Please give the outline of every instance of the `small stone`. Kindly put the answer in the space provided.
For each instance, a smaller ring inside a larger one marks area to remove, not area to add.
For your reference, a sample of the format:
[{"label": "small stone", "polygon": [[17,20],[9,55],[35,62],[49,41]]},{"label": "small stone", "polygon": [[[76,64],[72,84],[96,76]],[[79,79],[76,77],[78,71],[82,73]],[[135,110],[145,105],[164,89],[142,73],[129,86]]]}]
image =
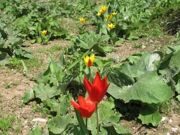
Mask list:
[{"label": "small stone", "polygon": [[47,123],[47,119],[41,118],[35,118],[31,121],[34,122],[33,127],[34,127],[38,126],[43,128],[44,127],[45,127]]},{"label": "small stone", "polygon": [[147,47],[144,45],[142,45],[142,49],[145,49]]},{"label": "small stone", "polygon": [[166,117],[162,117],[161,122],[167,121],[169,119]]},{"label": "small stone", "polygon": [[177,133],[178,129],[177,127],[175,128],[171,128],[172,132]]},{"label": "small stone", "polygon": [[169,119],[169,123],[172,123],[172,119]]},{"label": "small stone", "polygon": [[48,121],[46,119],[42,118],[35,118],[31,121],[35,122],[46,123]]}]

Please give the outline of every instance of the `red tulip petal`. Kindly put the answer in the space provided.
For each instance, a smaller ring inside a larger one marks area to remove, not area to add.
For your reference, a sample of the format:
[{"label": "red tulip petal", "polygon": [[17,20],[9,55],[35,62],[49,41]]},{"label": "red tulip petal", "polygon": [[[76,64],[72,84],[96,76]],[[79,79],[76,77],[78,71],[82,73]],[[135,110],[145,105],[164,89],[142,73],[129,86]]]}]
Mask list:
[{"label": "red tulip petal", "polygon": [[89,99],[91,98],[87,98],[86,100],[85,98],[86,105],[85,106],[81,106],[80,108],[80,112],[83,117],[87,117],[87,118],[91,116],[96,109],[96,103],[93,102]]},{"label": "red tulip petal", "polygon": [[80,96],[78,96],[78,103],[72,100],[71,101],[72,106],[79,111],[82,117],[84,117],[89,118],[93,113],[96,109],[96,103],[92,101],[91,101],[90,97],[88,97],[85,99],[84,97]]},{"label": "red tulip petal", "polygon": [[108,88],[109,84],[108,83],[108,79],[106,75],[105,78],[103,80],[103,88],[106,89]]},{"label": "red tulip petal", "polygon": [[93,85],[92,91],[90,96],[93,101],[100,102],[103,98],[107,91],[108,85],[107,80],[107,76],[103,79],[101,81],[101,77],[99,73],[97,72],[94,80]]},{"label": "red tulip petal", "polygon": [[84,117],[88,118],[92,115],[94,111],[93,112],[89,112],[88,110],[84,108],[80,108],[80,113],[82,117]]},{"label": "red tulip petal", "polygon": [[97,71],[96,74],[95,78],[93,82],[93,85],[97,85],[100,84],[101,80],[101,79],[100,75]]},{"label": "red tulip petal", "polygon": [[86,77],[85,76],[83,81],[85,88],[89,94],[91,93],[92,89],[92,85]]},{"label": "red tulip petal", "polygon": [[101,79],[100,75],[97,71],[96,76],[93,83],[93,89],[94,87],[93,92],[94,94],[92,95],[96,96],[96,98],[98,101],[99,103],[99,100],[102,100],[100,99],[103,91],[104,83],[103,82],[105,81],[101,80]]},{"label": "red tulip petal", "polygon": [[80,106],[86,106],[86,102],[84,98],[85,97],[79,96],[78,97],[78,102]]},{"label": "red tulip petal", "polygon": [[79,110],[80,107],[78,103],[77,103],[73,100],[71,100],[71,104],[75,109]]}]

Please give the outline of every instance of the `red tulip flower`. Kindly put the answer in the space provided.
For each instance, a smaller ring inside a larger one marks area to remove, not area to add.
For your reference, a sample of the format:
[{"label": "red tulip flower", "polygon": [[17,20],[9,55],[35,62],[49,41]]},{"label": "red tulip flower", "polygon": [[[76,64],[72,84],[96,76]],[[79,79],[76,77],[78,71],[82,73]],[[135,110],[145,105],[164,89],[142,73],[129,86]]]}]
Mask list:
[{"label": "red tulip flower", "polygon": [[93,113],[96,109],[96,103],[92,101],[91,101],[89,97],[85,99],[83,98],[85,97],[79,96],[78,97],[78,103],[72,100],[71,103],[74,108],[79,111],[81,116],[84,117],[89,118]]},{"label": "red tulip flower", "polygon": [[85,76],[84,79],[84,85],[88,93],[91,100],[97,103],[101,101],[105,95],[107,91],[109,85],[107,81],[107,76],[103,78],[105,79],[101,79],[100,74],[97,72],[94,80],[93,83],[89,82],[89,81]]}]

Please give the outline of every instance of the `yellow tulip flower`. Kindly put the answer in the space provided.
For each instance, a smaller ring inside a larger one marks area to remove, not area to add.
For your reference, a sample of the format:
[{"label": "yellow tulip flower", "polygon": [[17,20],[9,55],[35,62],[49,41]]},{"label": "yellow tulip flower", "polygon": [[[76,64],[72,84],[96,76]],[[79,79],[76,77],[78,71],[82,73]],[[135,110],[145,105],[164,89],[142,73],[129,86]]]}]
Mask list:
[{"label": "yellow tulip flower", "polygon": [[111,30],[115,28],[115,24],[111,23],[110,23],[106,26]]},{"label": "yellow tulip flower", "polygon": [[112,12],[112,15],[115,16],[117,15],[117,12]]},{"label": "yellow tulip flower", "polygon": [[43,30],[41,33],[41,35],[46,36],[47,34],[47,30]]},{"label": "yellow tulip flower", "polygon": [[91,56],[86,55],[84,58],[84,61],[85,65],[89,67],[92,66],[95,60],[95,55],[93,54],[89,55]]},{"label": "yellow tulip flower", "polygon": [[97,16],[100,16],[104,14],[108,9],[108,7],[106,5],[102,5],[104,6],[101,6],[98,13],[97,12]]},{"label": "yellow tulip flower", "polygon": [[80,17],[79,20],[79,21],[82,25],[86,23],[86,19],[84,17]]}]

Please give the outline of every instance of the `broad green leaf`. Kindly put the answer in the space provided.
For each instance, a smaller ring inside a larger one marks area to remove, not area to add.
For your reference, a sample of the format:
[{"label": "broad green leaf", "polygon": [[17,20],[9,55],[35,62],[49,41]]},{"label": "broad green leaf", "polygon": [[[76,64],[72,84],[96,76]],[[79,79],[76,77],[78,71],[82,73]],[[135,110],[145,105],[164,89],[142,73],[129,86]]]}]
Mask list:
[{"label": "broad green leaf", "polygon": [[132,61],[127,62],[120,67],[120,71],[127,75],[133,79],[133,78],[138,77],[142,75],[148,71],[153,71],[157,70],[157,64],[160,60],[160,57],[158,53],[152,53],[154,54],[146,53],[142,54],[138,60],[136,55],[135,57],[136,59],[137,60],[133,63],[128,63]]},{"label": "broad green leaf", "polygon": [[48,125],[49,131],[55,134],[60,134],[64,132],[62,131],[66,131],[65,130],[69,124],[73,123],[72,119],[73,120],[70,116],[71,115],[66,115],[62,116],[58,115],[57,116],[52,118],[48,123]]},{"label": "broad green leaf", "polygon": [[175,87],[175,89],[178,95],[175,97],[179,100],[177,101],[180,101],[180,79]]},{"label": "broad green leaf", "polygon": [[35,98],[34,91],[33,89],[30,90],[25,92],[25,93],[22,99],[23,99],[23,101],[25,104],[29,102],[31,100]]},{"label": "broad green leaf", "polygon": [[179,102],[180,100],[180,96],[179,94],[176,98],[178,99]]},{"label": "broad green leaf", "polygon": [[50,108],[50,111],[58,113],[56,114],[59,115],[66,115],[70,106],[70,99],[69,95],[62,95],[57,99],[48,99],[42,103],[46,104],[46,106]]},{"label": "broad green leaf", "polygon": [[116,99],[119,99],[120,95],[121,97],[122,91],[126,91],[130,86],[131,88],[131,85],[122,87],[120,87],[113,83],[110,83],[110,85],[107,92],[113,97]]},{"label": "broad green leaf", "polygon": [[154,105],[150,105],[152,106],[147,106],[143,108],[140,112],[140,113],[138,117],[141,121],[143,125],[144,124],[147,125],[152,124],[153,126],[157,126],[161,120],[161,116],[159,112],[158,111],[157,107]]},{"label": "broad green leaf", "polygon": [[177,72],[180,72],[180,59],[179,61],[180,55],[180,50],[176,51],[178,52],[175,52],[171,58],[170,63],[169,64],[170,68],[177,70]]},{"label": "broad green leaf", "polygon": [[118,123],[109,123],[105,125],[104,126],[105,130],[106,129],[108,135],[131,135],[129,130],[126,128],[120,125],[122,124]]},{"label": "broad green leaf", "polygon": [[175,87],[177,93],[180,94],[180,79]]},{"label": "broad green leaf", "polygon": [[[126,103],[132,100],[135,100],[140,101],[144,103],[152,104],[152,103],[156,104],[164,102],[170,99],[173,95],[173,93],[169,86],[163,81],[161,77],[160,77],[154,72],[149,72],[139,77],[139,80],[133,85],[128,88],[129,87],[125,87],[128,89],[124,90],[120,88],[118,93],[119,95],[118,99],[121,99],[125,101]],[[117,96],[113,95],[111,96],[115,97]],[[116,92],[115,93],[116,95]]]},{"label": "broad green leaf", "polygon": [[[72,124],[68,126],[68,127],[63,135],[86,135],[81,131],[80,127],[77,125]],[[69,127],[70,127],[70,128]],[[69,129],[68,129],[69,128]]]},{"label": "broad green leaf", "polygon": [[112,82],[118,86],[121,87],[125,85],[129,85],[133,84],[134,80],[133,80],[128,76],[124,73],[119,70],[118,68],[114,68],[114,70],[113,68],[109,74],[108,73],[108,78],[110,82]]},{"label": "broad green leaf", "polygon": [[55,87],[51,87],[48,85],[40,84],[34,88],[35,97],[41,99],[41,101],[43,101],[51,98],[55,96],[59,95],[59,90]]}]

